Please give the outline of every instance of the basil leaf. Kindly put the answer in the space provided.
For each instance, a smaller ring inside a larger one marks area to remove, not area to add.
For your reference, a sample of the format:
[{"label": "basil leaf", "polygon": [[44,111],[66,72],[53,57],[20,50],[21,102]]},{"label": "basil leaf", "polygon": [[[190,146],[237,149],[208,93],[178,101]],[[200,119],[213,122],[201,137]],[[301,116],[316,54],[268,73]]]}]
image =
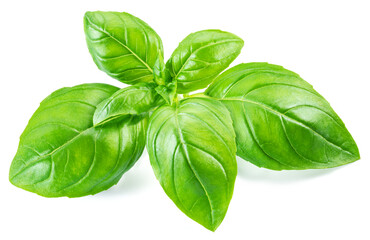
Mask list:
[{"label": "basil leaf", "polygon": [[168,103],[166,104],[172,105],[175,97],[176,97],[176,90],[177,88],[176,83],[173,82],[166,85],[160,85],[155,88],[155,90],[158,94],[162,96],[162,98]]},{"label": "basil leaf", "polygon": [[111,12],[104,12],[99,11],[95,12],[86,12],[84,19],[84,26],[87,43],[88,48],[94,61],[100,70],[104,71],[110,76],[124,83],[133,84],[140,82],[151,82],[153,79],[153,67],[157,59],[158,54],[163,54],[163,48],[161,39],[154,30],[141,20],[127,13]]},{"label": "basil leaf", "polygon": [[155,91],[156,84],[152,83],[141,83],[125,88],[119,90],[109,97],[100,103],[97,107],[95,111],[93,119],[94,125],[101,124],[108,122],[114,119],[120,118],[126,115],[137,115],[151,111],[151,110],[164,102],[163,98]]},{"label": "basil leaf", "polygon": [[225,215],[232,196],[237,169],[236,156],[235,136],[232,126],[231,119],[227,110],[222,104],[215,100],[203,98],[187,98],[172,106],[163,106],[154,111],[150,119],[148,130],[147,147],[152,167],[157,178],[166,193],[182,212],[208,229],[214,231],[222,221]]},{"label": "basil leaf", "polygon": [[311,85],[302,79],[298,75],[279,66],[263,63],[251,63],[247,64],[241,64],[230,69],[219,76],[206,91],[207,95],[217,98],[229,109],[233,121],[236,134],[237,150],[237,155],[258,166],[275,170],[294,169],[314,169],[335,167],[356,161],[360,158],[359,152],[355,142],[346,128],[344,124],[325,99],[313,89]]},{"label": "basil leaf", "polygon": [[165,65],[162,54],[159,54],[159,55],[153,69],[154,82],[155,82],[159,85],[165,85],[171,82],[171,77],[169,72]]},{"label": "basil leaf", "polygon": [[101,84],[84,84],[78,86],[57,90],[44,100],[30,120],[20,139],[18,150],[11,165],[9,176],[10,182],[16,186],[46,197],[59,197],[63,196],[76,197],[97,193],[107,189],[118,182],[124,172],[131,168],[140,156],[145,145],[145,133],[147,122],[147,118],[136,118],[132,117],[126,121],[108,125],[103,128],[94,128],[92,118],[97,105],[115,92],[117,88],[109,85]]},{"label": "basil leaf", "polygon": [[173,53],[166,65],[171,75],[177,82],[178,87],[177,88],[178,93],[187,93],[195,90],[204,88],[219,74],[228,67],[231,62],[238,56],[244,43],[242,39],[233,34],[217,30],[205,30],[190,34],[182,41]]},{"label": "basil leaf", "polygon": [[160,54],[155,65],[153,75],[154,73],[154,80],[158,85],[155,89],[159,95],[161,95],[166,102],[170,105],[172,105],[177,91],[177,86],[176,81],[171,80],[170,74],[164,63],[163,56],[161,55]]}]

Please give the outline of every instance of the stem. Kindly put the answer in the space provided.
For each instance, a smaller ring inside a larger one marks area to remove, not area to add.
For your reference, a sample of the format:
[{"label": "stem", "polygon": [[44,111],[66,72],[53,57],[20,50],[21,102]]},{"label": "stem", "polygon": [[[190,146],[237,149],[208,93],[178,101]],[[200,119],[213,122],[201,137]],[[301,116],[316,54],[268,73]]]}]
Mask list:
[{"label": "stem", "polygon": [[210,98],[210,96],[204,94],[204,92],[200,92],[202,93],[196,93],[192,95],[188,96],[189,97],[199,97],[206,98]]}]

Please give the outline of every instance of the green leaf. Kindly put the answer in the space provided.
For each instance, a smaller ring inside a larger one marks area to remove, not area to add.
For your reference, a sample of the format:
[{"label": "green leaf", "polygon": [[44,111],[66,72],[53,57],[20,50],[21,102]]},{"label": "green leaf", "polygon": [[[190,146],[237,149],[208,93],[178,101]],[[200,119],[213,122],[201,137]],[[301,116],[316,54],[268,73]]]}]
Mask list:
[{"label": "green leaf", "polygon": [[156,176],[164,190],[181,211],[192,219],[213,231],[219,226],[225,215],[232,196],[237,169],[236,156],[235,135],[233,131],[231,119],[227,110],[221,103],[212,99],[200,98],[187,98],[172,106],[165,105],[155,110],[150,119],[148,130],[147,147],[152,167]]},{"label": "green leaf", "polygon": [[172,105],[175,97],[176,97],[176,90],[177,88],[176,83],[170,83],[165,86],[166,85],[160,85],[155,88],[156,92],[160,95],[161,95],[163,99],[168,103],[166,104]]},{"label": "green leaf", "polygon": [[163,56],[160,54],[154,67],[154,80],[158,85],[155,89],[159,95],[161,95],[166,102],[170,105],[172,105],[175,97],[176,97],[177,88],[177,84],[175,80],[171,78],[170,74],[164,63]]},{"label": "green leaf", "polygon": [[100,70],[104,71],[110,76],[124,83],[133,84],[140,82],[149,82],[153,81],[153,68],[159,54],[163,54],[163,48],[161,39],[153,29],[141,20],[127,13],[111,12],[104,12],[99,11],[95,12],[86,12],[84,19],[84,27],[88,48],[94,61]]},{"label": "green leaf", "polygon": [[145,145],[145,132],[148,118],[131,118],[119,123],[113,123],[102,128],[94,128],[92,120],[96,105],[113,94],[118,88],[103,84],[84,84],[78,86],[57,90],[43,101],[30,120],[20,139],[18,150],[11,165],[9,176],[10,182],[16,186],[46,197],[59,197],[63,196],[78,197],[97,193],[107,189],[118,182],[124,172],[131,168],[140,156]]},{"label": "green leaf", "polygon": [[172,80],[169,72],[164,63],[163,57],[162,54],[159,54],[159,55],[153,69],[154,81],[155,82],[159,85],[165,85],[171,82]]},{"label": "green leaf", "polygon": [[128,115],[136,115],[145,114],[164,102],[163,98],[158,94],[154,88],[157,86],[153,83],[140,83],[138,84],[121,89],[114,93],[114,94],[103,101],[98,105],[95,111],[93,119],[94,125],[101,124],[111,121],[111,120],[121,118]]},{"label": "green leaf", "polygon": [[218,30],[205,30],[190,34],[182,41],[173,53],[166,65],[173,79],[177,80],[177,89],[178,93],[186,93],[207,87],[215,77],[228,67],[231,62],[238,56],[244,44],[243,40],[236,36],[236,35]]},{"label": "green leaf", "polygon": [[207,95],[219,99],[230,111],[236,133],[237,155],[249,161],[258,166],[275,170],[296,169],[294,170],[328,168],[335,167],[356,161],[360,158],[359,152],[355,142],[346,128],[344,124],[325,99],[313,89],[311,85],[294,73],[279,66],[265,63],[250,63],[238,65],[221,74],[210,86],[206,91]]}]

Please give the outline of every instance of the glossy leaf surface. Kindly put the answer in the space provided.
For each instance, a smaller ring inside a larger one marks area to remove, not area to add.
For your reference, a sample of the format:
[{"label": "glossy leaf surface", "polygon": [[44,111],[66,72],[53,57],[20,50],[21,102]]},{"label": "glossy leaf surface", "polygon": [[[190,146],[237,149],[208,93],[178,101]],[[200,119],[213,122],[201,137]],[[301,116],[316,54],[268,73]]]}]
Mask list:
[{"label": "glossy leaf surface", "polygon": [[163,98],[155,91],[156,84],[152,83],[141,83],[121,89],[116,92],[111,96],[103,101],[98,105],[93,117],[94,125],[99,124],[115,119],[120,118],[126,115],[138,115],[147,113],[156,107],[164,102]]},{"label": "glossy leaf surface", "polygon": [[140,82],[149,82],[153,81],[153,68],[159,54],[163,54],[163,49],[161,40],[154,30],[141,20],[127,13],[111,12],[98,12],[86,12],[84,19],[85,33],[88,47],[92,57],[98,68],[105,72],[110,76],[122,82],[129,84],[134,84]]},{"label": "glossy leaf surface", "polygon": [[231,62],[238,56],[244,43],[242,39],[233,34],[217,30],[205,30],[190,34],[182,41],[173,53],[166,65],[172,77],[177,83],[178,93],[186,93],[207,87],[210,82],[219,74],[228,67]]},{"label": "glossy leaf surface", "polygon": [[30,120],[20,139],[18,150],[11,165],[9,177],[12,184],[23,189],[48,197],[58,197],[62,196],[77,197],[97,193],[107,189],[118,182],[124,172],[128,170],[139,158],[145,145],[145,131],[147,123],[146,118],[132,118],[120,123],[109,124],[103,128],[97,128],[93,126],[92,118],[96,107],[99,103],[113,94],[118,88],[103,84],[84,84],[78,86],[57,90],[45,99]]},{"label": "glossy leaf surface", "polygon": [[233,131],[231,119],[227,110],[222,104],[215,100],[203,98],[187,98],[172,106],[163,106],[154,111],[151,117],[148,129],[147,147],[152,167],[156,176],[166,193],[182,212],[208,229],[214,231],[222,221],[225,215],[232,196],[235,179],[237,171],[236,156],[235,135]]},{"label": "glossy leaf surface", "polygon": [[325,99],[313,89],[311,85],[302,79],[298,75],[279,66],[265,63],[250,63],[237,65],[220,75],[207,90],[206,94],[220,100],[230,111],[235,129],[238,155],[258,166],[276,170],[291,169],[314,169],[335,167],[355,161],[359,159],[359,153],[356,144],[344,124]]}]

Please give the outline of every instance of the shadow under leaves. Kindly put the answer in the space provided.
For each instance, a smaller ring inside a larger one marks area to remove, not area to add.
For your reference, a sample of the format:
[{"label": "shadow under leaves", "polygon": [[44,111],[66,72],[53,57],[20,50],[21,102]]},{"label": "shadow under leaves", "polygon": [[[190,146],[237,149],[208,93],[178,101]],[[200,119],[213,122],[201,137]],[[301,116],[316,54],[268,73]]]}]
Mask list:
[{"label": "shadow under leaves", "polygon": [[260,168],[241,158],[237,157],[238,171],[238,177],[247,180],[252,181],[256,181],[274,183],[291,183],[299,181],[303,181],[319,177],[330,174],[335,171],[336,171],[342,167],[331,168],[327,169],[320,169],[298,170],[287,170],[279,171],[271,170],[263,168]]}]

